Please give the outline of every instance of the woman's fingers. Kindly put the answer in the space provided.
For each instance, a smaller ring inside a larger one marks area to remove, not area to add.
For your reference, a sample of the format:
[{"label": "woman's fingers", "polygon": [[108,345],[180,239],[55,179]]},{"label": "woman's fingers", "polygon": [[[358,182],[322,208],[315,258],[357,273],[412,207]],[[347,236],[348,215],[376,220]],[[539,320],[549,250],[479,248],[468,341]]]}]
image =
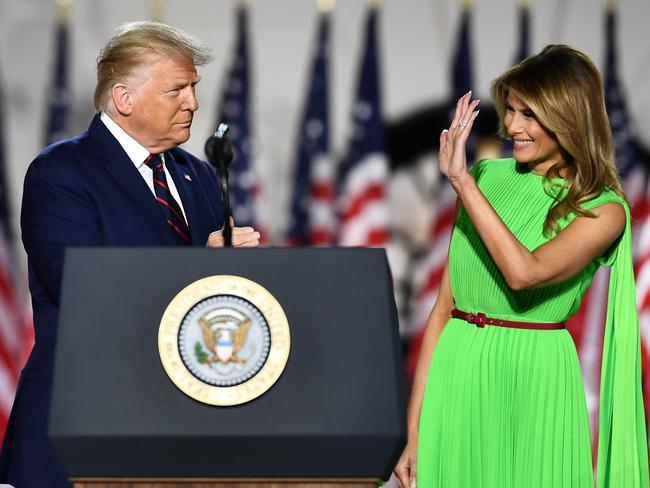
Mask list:
[{"label": "woman's fingers", "polygon": [[480,110],[476,110],[471,112],[466,122],[462,122],[462,128],[456,133],[454,143],[456,145],[460,143],[464,145],[469,137],[475,120]]},{"label": "woman's fingers", "polygon": [[395,470],[395,474],[399,481],[402,488],[409,488],[410,482],[409,472],[407,468],[403,466],[401,466]]},{"label": "woman's fingers", "polygon": [[457,132],[462,132],[465,128],[473,112],[481,100],[471,100],[472,91],[470,91],[457,100],[456,108],[453,119],[448,129],[452,138],[452,141]]},{"label": "woman's fingers", "polygon": [[442,151],[446,146],[449,133],[448,129],[444,129],[440,135],[439,144],[440,151]]},{"label": "woman's fingers", "polygon": [[394,471],[395,475],[398,479],[402,487],[403,488],[415,488],[416,478],[416,469],[417,449],[413,447],[410,444],[406,446],[404,451],[400,457]]},{"label": "woman's fingers", "polygon": [[480,100],[474,100],[470,103],[468,102],[461,115],[457,123],[456,130],[458,132],[462,132],[466,128],[470,118],[471,118],[473,113],[480,102]]},{"label": "woman's fingers", "polygon": [[475,119],[479,111],[475,110],[478,105],[480,101],[475,99],[468,107],[467,113],[463,117],[458,124],[458,127],[454,134],[454,143],[457,139],[462,140],[466,140],[470,133]]},{"label": "woman's fingers", "polygon": [[456,107],[454,114],[454,117],[449,128],[450,131],[454,129],[457,126],[464,111],[463,105],[471,95],[471,90],[458,99]]}]

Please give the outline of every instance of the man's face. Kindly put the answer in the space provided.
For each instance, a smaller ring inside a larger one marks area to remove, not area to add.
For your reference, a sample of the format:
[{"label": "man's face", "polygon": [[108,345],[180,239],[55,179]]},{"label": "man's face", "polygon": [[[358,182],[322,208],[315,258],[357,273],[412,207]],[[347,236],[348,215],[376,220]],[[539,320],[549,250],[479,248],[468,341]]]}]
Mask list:
[{"label": "man's face", "polygon": [[142,67],[140,72],[136,74],[136,82],[131,90],[132,104],[132,111],[128,118],[128,132],[152,153],[161,153],[189,140],[193,114],[199,107],[196,97],[195,87],[199,80],[193,61],[188,58],[176,57],[174,58],[162,58]]}]

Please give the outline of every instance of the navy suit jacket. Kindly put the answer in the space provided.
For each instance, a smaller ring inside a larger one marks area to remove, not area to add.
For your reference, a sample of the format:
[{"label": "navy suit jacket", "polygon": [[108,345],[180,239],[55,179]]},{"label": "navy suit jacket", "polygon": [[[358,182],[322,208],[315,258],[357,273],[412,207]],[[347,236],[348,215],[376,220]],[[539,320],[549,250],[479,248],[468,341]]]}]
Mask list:
[{"label": "navy suit jacket", "polygon": [[[27,364],[22,372],[0,458],[0,481],[10,483],[19,488],[71,487],[65,473],[47,439],[47,423],[50,400],[64,249],[73,246],[175,246],[175,241],[152,192],[128,156],[97,115],[85,133],[48,147],[31,163],[25,178],[21,218],[22,240],[28,256],[29,282],[32,298],[36,342]],[[204,246],[210,233],[222,227],[222,214],[218,182],[210,166],[179,148],[165,152],[165,163],[178,190],[186,215],[193,245]]]}]

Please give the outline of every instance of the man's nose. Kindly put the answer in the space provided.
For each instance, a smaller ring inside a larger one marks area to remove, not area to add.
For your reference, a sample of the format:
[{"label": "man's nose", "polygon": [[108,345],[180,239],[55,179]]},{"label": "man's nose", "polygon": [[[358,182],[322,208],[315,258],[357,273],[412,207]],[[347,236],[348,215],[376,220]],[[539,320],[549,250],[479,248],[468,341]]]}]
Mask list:
[{"label": "man's nose", "polygon": [[186,97],[185,102],[183,108],[186,110],[194,111],[198,110],[199,106],[195,91],[191,89]]}]

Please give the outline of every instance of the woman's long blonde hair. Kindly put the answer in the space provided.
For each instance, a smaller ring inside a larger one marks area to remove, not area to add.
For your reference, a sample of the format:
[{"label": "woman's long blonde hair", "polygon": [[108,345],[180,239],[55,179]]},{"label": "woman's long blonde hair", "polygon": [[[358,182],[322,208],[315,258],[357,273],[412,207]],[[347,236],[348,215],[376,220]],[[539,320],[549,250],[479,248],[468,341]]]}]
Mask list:
[{"label": "woman's long blonde hair", "polygon": [[[500,120],[500,136],[509,138],[504,122],[507,95],[511,90],[534,114],[537,120],[558,143],[564,161],[552,167],[546,175],[547,187],[555,187],[552,195],[556,201],[549,211],[543,228],[544,234],[550,237],[559,231],[559,220],[574,211],[577,215],[594,216],[588,211],[581,209],[580,204],[598,195],[607,187],[625,199],[615,164],[611,129],[605,107],[603,83],[598,70],[586,55],[566,45],[549,45],[538,54],[528,58],[506,71],[492,83],[491,91]],[[550,181],[561,174],[565,181],[559,188]]]}]

